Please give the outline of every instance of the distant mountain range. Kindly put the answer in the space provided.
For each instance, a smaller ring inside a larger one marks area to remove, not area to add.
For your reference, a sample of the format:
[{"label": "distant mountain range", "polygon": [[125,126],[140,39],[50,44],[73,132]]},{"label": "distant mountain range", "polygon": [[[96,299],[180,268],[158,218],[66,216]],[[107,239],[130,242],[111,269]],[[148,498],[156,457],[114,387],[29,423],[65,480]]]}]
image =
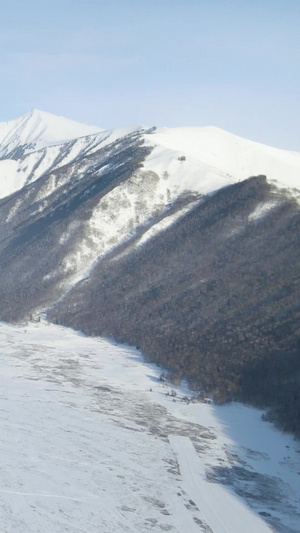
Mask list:
[{"label": "distant mountain range", "polygon": [[300,294],[300,232],[300,153],[284,151],[246,140],[216,128],[159,128],[142,126],[106,131],[34,110],[18,119],[0,124],[0,267],[1,319],[9,322],[24,321],[43,312],[52,321],[80,329],[88,334],[110,336],[139,346],[147,358],[157,362],[170,371],[172,379],[188,378],[191,384],[212,394],[216,401],[240,400],[271,409],[270,416],[284,428],[300,434]]}]

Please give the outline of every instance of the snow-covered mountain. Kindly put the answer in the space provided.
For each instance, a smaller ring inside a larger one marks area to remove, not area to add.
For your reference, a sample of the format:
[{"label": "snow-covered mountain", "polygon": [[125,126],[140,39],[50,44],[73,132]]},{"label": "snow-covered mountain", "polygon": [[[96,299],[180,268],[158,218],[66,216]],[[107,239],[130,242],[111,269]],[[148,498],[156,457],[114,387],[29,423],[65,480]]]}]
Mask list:
[{"label": "snow-covered mountain", "polygon": [[[160,128],[141,126],[106,131],[72,122],[43,112],[33,111],[17,120],[0,125],[0,212],[1,318],[12,322],[43,311],[52,319],[93,334],[111,335],[140,346],[146,355],[194,381],[200,382],[219,399],[242,398],[259,403],[274,404],[274,388],[279,373],[284,371],[289,377],[282,381],[282,391],[275,398],[290,408],[286,426],[296,432],[300,432],[300,419],[293,423],[297,409],[298,374],[290,371],[297,360],[299,301],[297,295],[300,272],[299,226],[300,154],[277,149],[243,139],[216,128]],[[271,359],[276,360],[276,372],[268,374],[269,383],[260,382]],[[250,373],[257,387],[248,388]],[[263,388],[262,398],[256,400]]]},{"label": "snow-covered mountain", "polygon": [[[290,189],[297,197],[300,168],[300,154],[276,149],[243,139],[219,129],[210,127],[194,128],[148,128],[143,126],[96,132],[97,128],[84,125],[43,112],[34,110],[16,120],[0,124],[0,176],[0,197],[5,198],[20,190],[18,200],[8,200],[6,206],[11,205],[4,221],[12,222],[24,205],[25,198],[30,198],[31,217],[37,212],[42,214],[46,207],[51,209],[51,202],[67,188],[70,192],[80,181],[80,187],[86,188],[88,175],[98,179],[117,168],[112,159],[118,155],[118,166],[126,164],[122,157],[122,151],[129,143],[143,146],[143,161],[133,168],[128,180],[120,182],[95,203],[75,251],[68,255],[64,262],[64,276],[73,272],[72,283],[84,277],[96,259],[119,245],[149,223],[152,227],[146,238],[172,223],[194,205],[192,201],[166,216],[172,205],[185,195],[196,196],[208,194],[252,176],[263,174],[272,182]],[[266,206],[259,206],[260,213],[277,203],[267,201]],[[65,242],[69,237],[71,230],[67,229],[66,234],[61,236],[61,242]],[[162,222],[158,215],[163,216]]]},{"label": "snow-covered mountain", "polygon": [[82,124],[38,110],[33,110],[20,118],[0,124],[0,197],[6,196],[35,180],[45,173],[77,160],[131,134],[140,134],[146,146],[151,147],[151,154],[145,159],[144,168],[156,172],[160,179],[164,178],[174,194],[186,191],[192,191],[204,194],[253,175],[263,174],[290,188],[299,188],[300,154],[270,147],[244,139],[214,127],[184,128],[148,128],[143,126],[104,131],[99,128]]}]

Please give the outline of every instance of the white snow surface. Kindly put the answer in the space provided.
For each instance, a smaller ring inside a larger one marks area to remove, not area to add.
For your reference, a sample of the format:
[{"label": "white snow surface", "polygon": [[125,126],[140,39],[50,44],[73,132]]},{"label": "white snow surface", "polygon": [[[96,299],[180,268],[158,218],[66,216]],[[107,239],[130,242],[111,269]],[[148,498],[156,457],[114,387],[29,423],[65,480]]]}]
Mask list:
[{"label": "white snow surface", "polygon": [[[284,187],[300,189],[300,153],[283,150],[275,148],[242,138],[215,127],[189,127],[185,128],[159,128],[146,138],[147,144],[157,146],[147,159],[145,167],[159,173],[166,172],[170,175],[172,182],[182,190],[191,190],[203,193],[208,193],[230,184],[246,179],[251,176],[262,175]],[[183,162],[178,159],[183,157],[187,158]]]},{"label": "white snow surface", "polygon": [[[0,448],[0,466],[1,530],[7,533],[51,533],[55,532],[74,533],[112,533],[127,532],[134,533],[171,531],[175,533],[265,533],[270,532],[295,533],[299,531],[300,509],[299,493],[300,455],[299,443],[261,420],[261,411],[236,404],[220,407],[201,403],[189,404],[183,401],[183,396],[192,394],[183,386],[172,390],[168,384],[159,381],[160,369],[145,363],[137,350],[99,338],[88,338],[71,330],[41,322],[16,327],[0,323],[0,381],[1,385],[0,408],[1,427]],[[230,473],[235,467],[243,472],[237,488],[246,495],[244,500],[234,492],[230,484],[224,485],[210,474],[214,471]]]}]

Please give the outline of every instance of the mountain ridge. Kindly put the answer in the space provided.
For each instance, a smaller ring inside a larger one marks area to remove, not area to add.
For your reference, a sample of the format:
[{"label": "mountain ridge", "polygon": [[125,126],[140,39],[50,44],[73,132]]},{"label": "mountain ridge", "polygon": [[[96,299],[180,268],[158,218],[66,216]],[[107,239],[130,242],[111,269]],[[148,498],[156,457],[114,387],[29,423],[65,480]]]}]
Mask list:
[{"label": "mountain ridge", "polygon": [[[176,195],[190,190],[202,194],[206,194],[232,183],[245,179],[252,175],[262,174],[275,181],[279,186],[288,188],[300,197],[299,186],[300,153],[277,149],[244,139],[215,127],[181,128],[148,128],[144,126],[136,126],[111,130],[105,130],[80,124],[45,112],[34,110],[13,121],[0,124],[0,170],[2,177],[0,184],[0,198],[7,196],[49,171],[82,157],[89,153],[134,133],[143,133],[144,143],[151,148],[151,152],[144,162],[144,168],[157,173],[161,178],[165,177]],[[3,133],[8,124],[15,124],[14,128],[9,127],[10,132],[8,137]],[[13,129],[18,125],[18,133]]]}]

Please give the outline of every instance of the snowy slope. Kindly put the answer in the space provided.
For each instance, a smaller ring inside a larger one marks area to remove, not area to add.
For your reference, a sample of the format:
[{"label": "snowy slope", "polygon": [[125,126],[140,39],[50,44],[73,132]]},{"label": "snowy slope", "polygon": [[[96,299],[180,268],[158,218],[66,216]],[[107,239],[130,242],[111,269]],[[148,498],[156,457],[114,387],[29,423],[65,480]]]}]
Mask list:
[{"label": "snowy slope", "polygon": [[0,381],[1,385],[0,414],[1,423],[0,464],[1,526],[6,533],[100,532],[110,533],[123,532],[134,533],[170,531],[177,533],[269,533],[295,533],[299,532],[300,506],[298,493],[300,460],[298,444],[261,421],[261,412],[237,404],[221,407],[204,404],[188,404],[182,400],[188,390],[177,388],[172,398],[170,385],[159,381],[159,368],[145,364],[136,350],[97,338],[87,338],[66,329],[44,323],[14,327],[0,323]]},{"label": "snowy slope", "polygon": [[[282,150],[244,139],[215,127],[200,127],[196,128],[159,128],[151,136],[147,135],[146,142],[155,147],[144,167],[155,171],[159,174],[167,173],[170,177],[170,181],[181,190],[192,190],[204,193],[208,193],[221,187],[260,174],[266,175],[269,180],[274,180],[285,187],[300,189],[300,153]],[[185,161],[178,160],[183,156],[187,157]]]}]

